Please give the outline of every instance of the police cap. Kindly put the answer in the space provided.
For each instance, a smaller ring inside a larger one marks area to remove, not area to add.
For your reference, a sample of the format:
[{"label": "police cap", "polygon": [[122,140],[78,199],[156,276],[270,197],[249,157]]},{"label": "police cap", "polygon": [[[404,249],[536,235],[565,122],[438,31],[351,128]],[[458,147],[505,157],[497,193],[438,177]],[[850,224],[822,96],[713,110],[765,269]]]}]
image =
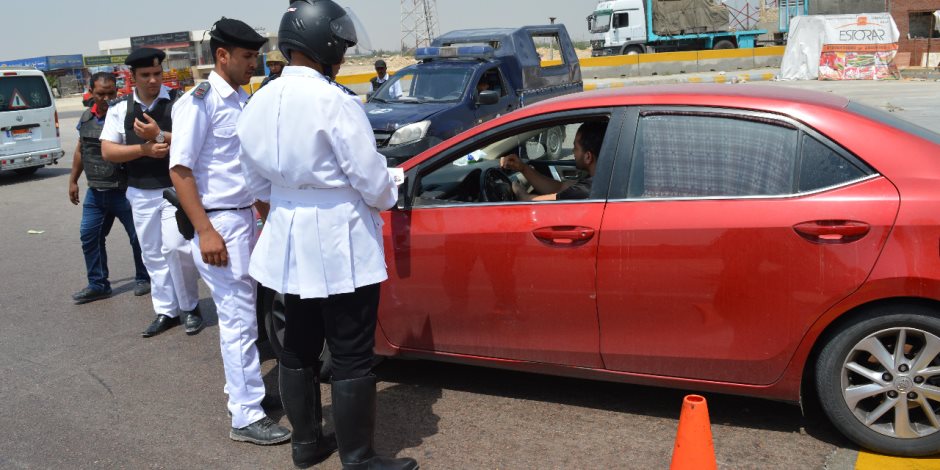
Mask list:
[{"label": "police cap", "polygon": [[386,65],[385,61],[381,59],[379,59],[374,63],[374,67],[377,68],[387,68]]},{"label": "police cap", "polygon": [[211,38],[216,40],[224,44],[251,50],[258,50],[265,44],[267,40],[248,25],[242,21],[223,17],[215,23],[209,33]]},{"label": "police cap", "polygon": [[125,60],[125,64],[133,68],[152,67],[161,65],[166,56],[164,51],[157,49],[144,47],[134,50],[129,54]]}]

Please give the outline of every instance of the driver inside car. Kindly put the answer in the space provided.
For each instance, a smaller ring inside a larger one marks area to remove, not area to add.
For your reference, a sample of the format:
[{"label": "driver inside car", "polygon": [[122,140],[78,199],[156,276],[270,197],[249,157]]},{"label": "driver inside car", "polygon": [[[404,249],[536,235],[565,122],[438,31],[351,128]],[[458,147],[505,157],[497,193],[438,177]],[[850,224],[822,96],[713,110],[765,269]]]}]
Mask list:
[{"label": "driver inside car", "polygon": [[529,193],[518,183],[513,183],[513,190],[517,200],[524,201],[587,199],[590,195],[593,177],[595,172],[597,159],[600,152],[606,129],[607,124],[602,122],[589,122],[581,125],[575,136],[573,150],[575,165],[579,170],[586,171],[588,175],[573,181],[558,181],[541,173],[523,161],[518,155],[512,154],[500,157],[500,168],[516,172],[520,172],[533,188],[533,193]]}]

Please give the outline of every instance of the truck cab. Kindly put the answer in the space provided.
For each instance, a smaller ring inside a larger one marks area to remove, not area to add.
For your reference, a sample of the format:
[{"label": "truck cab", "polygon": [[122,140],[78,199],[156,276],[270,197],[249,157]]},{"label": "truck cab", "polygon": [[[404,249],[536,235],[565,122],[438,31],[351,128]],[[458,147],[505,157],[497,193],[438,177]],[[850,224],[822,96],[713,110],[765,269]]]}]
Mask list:
[{"label": "truck cab", "polygon": [[[580,68],[574,48],[563,25],[547,25],[508,29],[456,30],[437,38],[430,47],[417,49],[415,56],[419,63],[400,70],[370,96],[365,106],[375,137],[378,150],[389,159],[389,165],[396,165],[439,143],[476,125],[534,102],[552,97],[583,90]],[[550,57],[540,57],[539,46],[543,40],[555,46],[550,49]]]}]

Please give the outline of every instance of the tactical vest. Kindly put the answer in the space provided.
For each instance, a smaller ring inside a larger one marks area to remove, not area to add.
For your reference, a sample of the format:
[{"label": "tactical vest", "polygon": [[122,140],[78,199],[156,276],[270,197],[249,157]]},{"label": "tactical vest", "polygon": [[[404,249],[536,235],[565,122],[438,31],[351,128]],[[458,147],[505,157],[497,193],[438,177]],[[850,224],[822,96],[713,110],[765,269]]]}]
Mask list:
[{"label": "tactical vest", "polygon": [[378,90],[378,88],[383,84],[378,82],[378,77],[374,77],[370,79],[371,87],[372,85],[372,90],[373,92]]},{"label": "tactical vest", "polygon": [[127,185],[126,173],[120,165],[105,161],[102,156],[100,137],[103,127],[103,122],[99,123],[98,119],[91,111],[86,109],[80,119],[79,137],[80,141],[82,162],[89,188],[106,189],[124,189]]},{"label": "tactical vest", "polygon": [[[127,174],[127,185],[139,189],[159,189],[173,186],[169,174],[169,156],[161,158],[144,157],[125,163],[125,167]],[[126,145],[134,145],[146,143],[146,140],[139,138],[134,132],[134,118],[147,122],[143,117],[143,110],[140,104],[133,99],[133,95],[129,95],[127,99],[127,110],[124,124]],[[171,113],[175,95],[171,93],[171,100],[162,99],[158,101],[156,105],[152,110],[147,112],[164,132],[172,132]]]}]

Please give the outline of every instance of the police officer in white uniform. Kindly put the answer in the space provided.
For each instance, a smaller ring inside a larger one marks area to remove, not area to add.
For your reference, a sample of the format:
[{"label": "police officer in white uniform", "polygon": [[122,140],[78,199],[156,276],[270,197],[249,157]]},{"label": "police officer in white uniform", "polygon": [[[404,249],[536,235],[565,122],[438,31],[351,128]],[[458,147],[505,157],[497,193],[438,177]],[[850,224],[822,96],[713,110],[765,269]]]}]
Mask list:
[{"label": "police officer in white uniform", "polygon": [[[229,396],[228,407],[232,417],[230,439],[264,445],[285,442],[290,438],[290,431],[267,417],[261,406],[265,391],[256,344],[258,329],[256,314],[256,287],[248,272],[249,257],[256,239],[256,226],[252,206],[255,200],[247,189],[239,160],[240,148],[235,126],[249,95],[240,87],[248,83],[256,68],[259,49],[267,40],[240,20],[222,18],[210,30],[210,48],[215,59],[215,66],[208,79],[178,100],[173,109],[173,120],[176,130],[170,152],[171,177],[181,204],[196,230],[192,245],[196,266],[209,288],[217,308],[221,349],[226,381],[225,390]],[[266,204],[258,210],[267,213]]]},{"label": "police officer in white uniform", "polygon": [[132,52],[124,62],[130,66],[135,83],[134,92],[112,104],[109,108],[100,138],[103,158],[110,162],[123,164],[127,174],[127,197],[132,207],[134,222],[142,252],[143,261],[151,278],[151,295],[156,318],[142,334],[144,338],[157,335],[182,321],[187,335],[197,334],[203,328],[203,321],[198,310],[198,277],[189,242],[182,237],[175,223],[175,208],[162,197],[164,189],[172,187],[169,175],[169,162],[167,157],[172,136],[171,110],[177,92],[162,85],[164,51],[150,48],[141,48]]},{"label": "police officer in white uniform", "polygon": [[371,127],[360,102],[332,82],[345,53],[357,40],[352,20],[342,7],[330,0],[302,0],[291,3],[279,26],[279,48],[289,61],[280,78],[257,92],[244,110],[237,126],[248,184],[258,199],[270,201],[271,211],[251,260],[250,274],[263,285],[285,295],[285,332],[279,372],[282,401],[294,432],[292,449],[295,466],[306,467],[324,458],[316,438],[320,430],[318,360],[325,336],[332,355],[332,407],[340,459],[345,469],[416,469],[415,460],[377,457],[372,447],[375,424],[376,378],[371,374],[380,282],[387,279],[379,212],[394,206],[398,193],[383,156],[377,153]]}]

